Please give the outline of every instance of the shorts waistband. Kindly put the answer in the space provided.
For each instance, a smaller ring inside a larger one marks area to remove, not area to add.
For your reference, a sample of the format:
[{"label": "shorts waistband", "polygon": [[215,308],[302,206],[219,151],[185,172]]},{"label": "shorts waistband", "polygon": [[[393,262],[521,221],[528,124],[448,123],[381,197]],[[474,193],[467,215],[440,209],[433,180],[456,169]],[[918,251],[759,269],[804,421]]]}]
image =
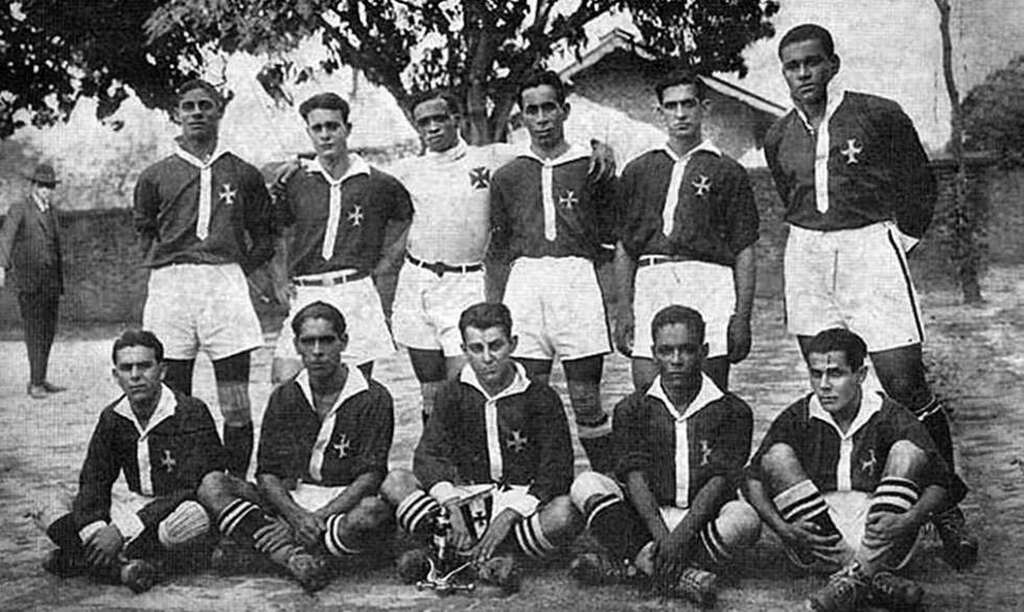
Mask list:
[{"label": "shorts waistband", "polygon": [[307,275],[293,278],[292,281],[296,286],[316,286],[325,287],[338,285],[353,282],[370,277],[370,272],[363,270],[345,270],[312,275]]},{"label": "shorts waistband", "polygon": [[638,258],[637,265],[638,268],[667,263],[673,263],[689,261],[696,261],[692,259],[683,257],[657,254],[653,254],[649,255],[642,255]]},{"label": "shorts waistband", "polygon": [[405,256],[407,261],[416,266],[420,267],[429,271],[440,277],[446,272],[453,273],[466,273],[480,271],[484,267],[482,263],[478,263],[458,265],[452,265],[441,262],[426,262],[417,258],[407,252]]}]

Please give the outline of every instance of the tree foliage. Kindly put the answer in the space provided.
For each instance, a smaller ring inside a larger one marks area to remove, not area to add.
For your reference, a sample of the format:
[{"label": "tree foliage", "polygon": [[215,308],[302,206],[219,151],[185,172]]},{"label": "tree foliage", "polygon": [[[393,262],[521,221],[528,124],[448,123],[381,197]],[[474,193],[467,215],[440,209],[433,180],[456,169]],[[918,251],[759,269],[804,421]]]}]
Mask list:
[{"label": "tree foliage", "polygon": [[[132,90],[149,107],[166,107],[172,87],[200,67],[199,47],[187,44],[183,33],[171,32],[146,44],[145,23],[162,3],[156,0],[25,0],[12,2],[0,9],[0,138],[5,138],[28,121],[35,125],[45,125],[67,117],[81,97],[95,98],[98,103],[97,113],[101,119],[115,111]],[[194,69],[185,68],[190,62]]]},{"label": "tree foliage", "polygon": [[[155,11],[148,25],[151,44],[162,44],[169,37],[185,37],[191,47],[208,43],[225,52],[243,51],[274,56],[291,49],[310,36],[317,36],[331,53],[319,68],[331,71],[344,64],[358,69],[372,82],[388,89],[408,116],[410,95],[433,86],[451,87],[465,102],[469,140],[480,143],[503,138],[518,82],[530,71],[542,66],[560,49],[578,51],[586,41],[584,27],[592,20],[611,11],[628,11],[648,47],[660,58],[681,58],[699,71],[746,71],[741,52],[751,42],[775,33],[768,19],[778,11],[777,0],[580,0],[573,2],[544,0],[169,0]],[[261,83],[273,90],[276,80],[305,80],[313,67],[297,66],[281,59],[262,74]]]},{"label": "tree foliage", "polygon": [[962,106],[965,134],[965,147],[972,151],[993,151],[998,153],[1005,164],[1013,166],[1024,166],[1024,55],[1013,59],[1006,67],[990,73],[983,82],[972,89],[965,98]]}]

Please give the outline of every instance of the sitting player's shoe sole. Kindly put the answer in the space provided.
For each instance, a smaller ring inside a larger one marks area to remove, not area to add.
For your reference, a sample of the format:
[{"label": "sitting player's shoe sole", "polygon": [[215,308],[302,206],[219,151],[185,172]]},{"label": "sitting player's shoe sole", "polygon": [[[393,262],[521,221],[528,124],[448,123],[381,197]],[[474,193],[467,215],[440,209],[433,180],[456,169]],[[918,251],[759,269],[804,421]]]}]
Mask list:
[{"label": "sitting player's shoe sole", "polygon": [[943,558],[950,566],[959,571],[971,568],[976,564],[979,550],[978,540],[968,531],[965,518],[959,507],[953,507],[941,513],[934,515],[932,520],[943,546]]},{"label": "sitting player's shoe sole", "polygon": [[133,559],[126,562],[120,569],[120,580],[122,584],[128,587],[135,593],[141,593],[149,590],[153,587],[157,580],[158,576],[157,568],[149,562],[141,559]]},{"label": "sitting player's shoe sole", "polygon": [[689,567],[683,570],[676,588],[676,594],[705,608],[714,606],[717,600],[718,590],[718,576],[712,572],[697,568]]},{"label": "sitting player's shoe sole", "polygon": [[477,567],[476,573],[478,580],[488,585],[498,587],[506,594],[511,594],[519,591],[521,584],[521,576],[514,557],[507,555],[500,555],[491,558]]},{"label": "sitting player's shoe sole", "polygon": [[914,610],[920,607],[924,594],[923,588],[914,581],[901,577],[887,571],[881,571],[872,576],[870,583],[870,588],[866,599],[868,604],[894,610]]},{"label": "sitting player's shoe sole", "polygon": [[287,569],[306,591],[311,593],[321,590],[327,586],[332,578],[329,566],[322,558],[308,553],[300,552],[291,555],[287,562]]},{"label": "sitting player's shoe sole", "polygon": [[85,559],[82,555],[72,553],[63,548],[60,548],[50,551],[42,563],[43,569],[49,573],[53,574],[60,577],[72,577],[81,575],[85,573],[89,570],[89,566]]},{"label": "sitting player's shoe sole", "polygon": [[398,557],[396,561],[396,567],[400,580],[405,584],[414,584],[426,578],[430,570],[431,565],[429,552],[421,548],[417,548],[404,551]]}]

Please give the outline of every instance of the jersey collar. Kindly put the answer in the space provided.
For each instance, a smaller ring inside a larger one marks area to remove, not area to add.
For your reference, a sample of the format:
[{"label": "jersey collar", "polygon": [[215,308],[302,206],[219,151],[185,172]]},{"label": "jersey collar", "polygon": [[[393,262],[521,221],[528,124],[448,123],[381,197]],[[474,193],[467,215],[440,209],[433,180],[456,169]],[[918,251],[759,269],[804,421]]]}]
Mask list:
[{"label": "jersey collar", "polygon": [[[368,389],[368,383],[360,369],[348,365],[348,375],[345,383],[337,399],[321,421],[338,411],[343,403],[350,398]],[[303,369],[294,379],[308,403],[312,412],[319,418],[321,417],[316,412],[316,408],[309,379],[308,370]]]},{"label": "jersey collar", "polygon": [[873,416],[881,410],[883,402],[881,393],[863,390],[860,408],[857,414],[846,433],[843,433],[830,413],[825,410],[816,396],[812,392],[809,402],[809,416],[820,420],[831,426],[842,439],[852,438],[858,430],[868,423]]},{"label": "jersey collar", "polygon": [[[821,122],[821,126],[827,126],[833,114],[845,98],[846,91],[838,74],[829,82],[826,92],[828,101],[826,107],[824,115]],[[805,113],[794,103],[792,110],[801,121],[809,132],[814,133],[812,126]]]},{"label": "jersey collar", "polygon": [[724,394],[711,378],[702,372],[701,388],[698,394],[686,409],[684,413],[679,413],[673,403],[669,398],[662,387],[660,374],[655,378],[647,392],[646,395],[660,400],[668,411],[676,421],[682,421],[688,419],[708,405],[724,397]]},{"label": "jersey collar", "polygon": [[683,156],[679,156],[667,143],[653,150],[663,152],[676,163],[683,161],[687,161],[695,154],[702,151],[710,153],[721,158],[722,153],[718,147],[713,144],[710,140],[704,139],[697,146],[691,149]]},{"label": "jersey collar", "polygon": [[447,150],[436,152],[428,150],[424,156],[436,162],[450,162],[458,160],[465,156],[468,150],[468,145],[460,136],[455,145]]},{"label": "jersey collar", "polygon": [[180,141],[175,139],[176,147],[175,154],[180,158],[192,165],[201,168],[212,166],[215,161],[222,156],[227,154],[231,151],[225,148],[221,148],[220,142],[211,155],[208,160],[203,160],[186,151],[181,145]]},{"label": "jersey collar", "polygon": [[460,382],[471,386],[479,391],[489,400],[495,401],[501,398],[510,396],[525,392],[528,388],[531,382],[527,375],[524,367],[518,362],[513,361],[515,372],[515,376],[511,384],[492,397],[484,388],[481,384],[475,372],[469,364],[464,365],[459,376]]},{"label": "jersey collar", "polygon": [[162,383],[160,396],[157,406],[145,427],[142,426],[132,409],[126,395],[119,399],[114,408],[115,413],[129,420],[135,427],[139,435],[139,441],[143,439],[161,423],[174,415],[177,403],[172,390]]},{"label": "jersey collar", "polygon": [[359,175],[370,175],[370,168],[367,162],[359,155],[355,153],[349,153],[349,165],[345,173],[340,177],[335,180],[332,176],[322,164],[319,158],[315,158],[311,160],[302,160],[302,167],[308,172],[312,174],[320,174],[329,185],[340,184],[349,179]]},{"label": "jersey collar", "polygon": [[546,166],[555,166],[564,164],[581,159],[589,159],[592,153],[583,146],[571,143],[567,151],[555,158],[542,158],[532,151],[529,146],[519,152],[518,156],[532,159],[537,161]]}]

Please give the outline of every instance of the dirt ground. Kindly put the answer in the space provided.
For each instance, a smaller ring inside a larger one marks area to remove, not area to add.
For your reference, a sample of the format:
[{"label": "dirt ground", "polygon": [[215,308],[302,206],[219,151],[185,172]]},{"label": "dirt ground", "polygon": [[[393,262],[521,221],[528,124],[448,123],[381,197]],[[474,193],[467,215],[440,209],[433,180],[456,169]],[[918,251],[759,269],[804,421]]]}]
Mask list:
[{"label": "dirt ground", "polygon": [[[666,607],[689,609],[687,603],[643,600],[625,586],[583,590],[567,578],[564,565],[527,569],[522,592],[505,600],[455,596],[443,599],[399,584],[389,568],[360,569],[342,577],[316,596],[305,595],[293,582],[272,573],[221,575],[210,572],[171,578],[143,595],[133,595],[123,587],[96,585],[84,579],[61,580],[45,574],[38,565],[52,546],[25,516],[49,490],[73,487],[98,411],[118,393],[109,375],[109,346],[117,329],[63,330],[54,350],[51,379],[71,389],[41,402],[26,397],[27,366],[23,345],[11,333],[0,344],[0,518],[0,610],[295,610],[318,609],[371,610],[645,610]],[[984,282],[986,304],[966,308],[953,292],[931,292],[922,296],[929,336],[926,351],[932,377],[954,411],[954,434],[960,449],[958,469],[973,488],[963,507],[982,544],[981,560],[975,570],[958,575],[939,560],[937,539],[932,535],[910,571],[926,587],[928,610],[1024,610],[1024,574],[1019,569],[1020,551],[1024,548],[1024,442],[1018,432],[1024,431],[1024,353],[1018,349],[1024,339],[1024,269],[994,268]],[[758,309],[754,352],[733,374],[733,389],[755,407],[757,443],[772,418],[807,387],[794,341],[783,332],[780,302],[760,301]],[[819,585],[820,579],[790,575],[774,537],[766,534],[722,591],[717,610],[790,610],[800,608],[804,594]],[[378,364],[376,376],[396,397],[396,440],[391,457],[392,466],[407,465],[420,430],[417,386],[404,354]],[[609,407],[628,391],[628,362],[619,356],[606,363],[604,394]],[[263,349],[254,360],[253,404],[259,416],[269,392],[269,350]],[[197,396],[210,401],[215,397],[211,367],[201,359],[196,381]],[[586,463],[577,447],[578,469]],[[564,397],[564,382],[555,381]]]}]

